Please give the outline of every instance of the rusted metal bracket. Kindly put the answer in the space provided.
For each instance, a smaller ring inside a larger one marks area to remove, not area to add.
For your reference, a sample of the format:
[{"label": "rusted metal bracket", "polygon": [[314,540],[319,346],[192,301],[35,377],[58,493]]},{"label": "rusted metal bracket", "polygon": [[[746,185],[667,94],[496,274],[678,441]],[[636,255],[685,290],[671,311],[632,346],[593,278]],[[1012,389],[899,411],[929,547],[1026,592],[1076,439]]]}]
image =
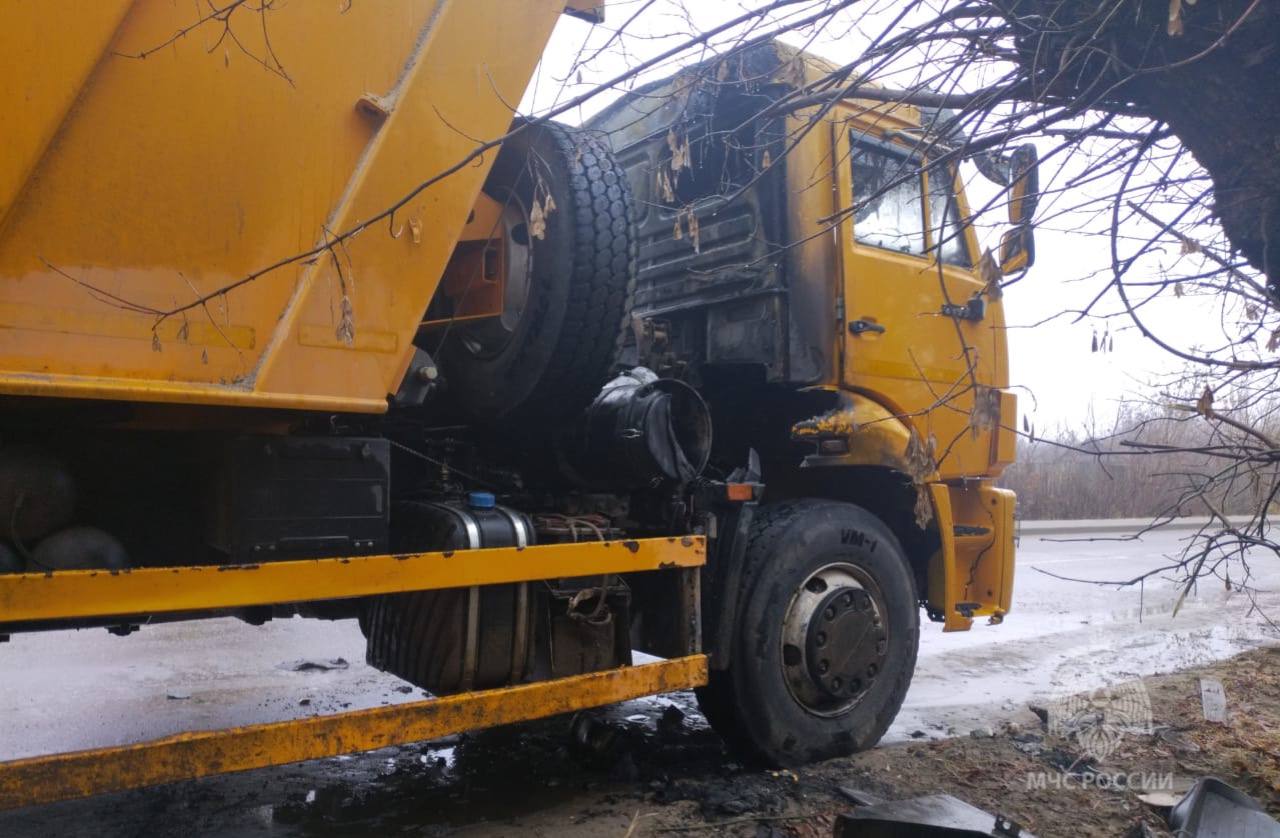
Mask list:
[{"label": "rusted metal bracket", "polygon": [[137,744],[43,756],[0,763],[0,810],[295,762],[434,739],[455,733],[540,718],[650,695],[701,686],[707,682],[707,657],[693,655],[676,659],[541,682],[337,714],[212,731],[194,732]]}]

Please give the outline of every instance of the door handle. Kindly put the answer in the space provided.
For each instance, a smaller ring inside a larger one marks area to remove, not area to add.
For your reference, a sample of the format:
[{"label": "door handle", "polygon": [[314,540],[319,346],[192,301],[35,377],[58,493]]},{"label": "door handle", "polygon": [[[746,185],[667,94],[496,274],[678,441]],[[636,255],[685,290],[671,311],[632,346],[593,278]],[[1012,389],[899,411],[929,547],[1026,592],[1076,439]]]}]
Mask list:
[{"label": "door handle", "polygon": [[850,334],[859,335],[868,332],[872,332],[882,334],[886,332],[886,328],[884,325],[863,319],[860,319],[849,322],[848,327]]}]

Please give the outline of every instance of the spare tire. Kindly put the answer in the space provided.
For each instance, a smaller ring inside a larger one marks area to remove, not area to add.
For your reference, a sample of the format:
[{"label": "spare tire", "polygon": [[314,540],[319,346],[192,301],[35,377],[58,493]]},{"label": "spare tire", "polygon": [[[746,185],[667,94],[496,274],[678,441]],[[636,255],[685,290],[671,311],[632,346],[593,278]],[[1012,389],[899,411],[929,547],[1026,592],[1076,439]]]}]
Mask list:
[{"label": "spare tire", "polygon": [[609,376],[622,336],[633,293],[637,248],[628,180],[602,135],[549,122],[527,123],[502,145],[483,190],[504,205],[504,227],[512,264],[520,265],[527,284],[506,295],[503,316],[451,324],[438,355],[451,399],[469,415],[488,424],[554,423],[575,416],[590,403]]}]

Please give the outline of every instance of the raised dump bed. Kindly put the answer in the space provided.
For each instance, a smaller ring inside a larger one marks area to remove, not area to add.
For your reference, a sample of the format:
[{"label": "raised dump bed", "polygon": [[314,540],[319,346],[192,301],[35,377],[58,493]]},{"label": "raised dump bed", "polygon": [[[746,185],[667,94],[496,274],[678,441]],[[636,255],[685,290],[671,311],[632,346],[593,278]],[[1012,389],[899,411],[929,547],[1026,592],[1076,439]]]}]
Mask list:
[{"label": "raised dump bed", "polygon": [[[0,157],[0,393],[229,405],[262,405],[367,412],[383,411],[412,358],[412,339],[495,155],[480,155],[441,179],[475,152],[478,139],[503,135],[565,2],[398,0],[392,4],[325,2],[197,4],[124,0],[7,4],[0,12],[0,93],[13,109],[5,124],[5,151]],[[601,3],[573,3],[579,14],[592,14]],[[361,226],[400,201],[395,215]],[[407,200],[412,186],[441,178]]]}]

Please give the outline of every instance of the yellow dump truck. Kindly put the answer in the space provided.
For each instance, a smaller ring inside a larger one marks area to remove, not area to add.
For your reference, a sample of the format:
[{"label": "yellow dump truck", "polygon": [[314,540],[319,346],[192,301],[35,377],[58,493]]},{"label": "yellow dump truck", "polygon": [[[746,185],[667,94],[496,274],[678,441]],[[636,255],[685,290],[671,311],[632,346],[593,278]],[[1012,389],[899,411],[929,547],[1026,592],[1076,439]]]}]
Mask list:
[{"label": "yellow dump truck", "polygon": [[692,687],[714,727],[747,759],[789,765],[872,746],[894,719],[914,671],[921,608],[948,631],[1009,612],[1013,575],[1013,497],[992,482],[1013,458],[1015,401],[1008,387],[1000,276],[1030,263],[1034,158],[1025,151],[984,164],[1019,195],[999,265],[980,254],[956,168],[960,144],[931,130],[944,114],[863,98],[777,108],[824,73],[821,63],[773,43],[758,43],[626,94],[582,127],[513,114],[560,14],[600,19],[597,0],[405,0],[395,3],[201,4],[106,0],[12,4],[0,10],[0,86],[10,104],[0,178],[0,640],[34,631],[95,628],[126,636],[159,621],[232,615],[257,624],[283,615],[360,620],[369,662],[434,694],[406,704],[0,763],[0,808],[369,749]]}]

